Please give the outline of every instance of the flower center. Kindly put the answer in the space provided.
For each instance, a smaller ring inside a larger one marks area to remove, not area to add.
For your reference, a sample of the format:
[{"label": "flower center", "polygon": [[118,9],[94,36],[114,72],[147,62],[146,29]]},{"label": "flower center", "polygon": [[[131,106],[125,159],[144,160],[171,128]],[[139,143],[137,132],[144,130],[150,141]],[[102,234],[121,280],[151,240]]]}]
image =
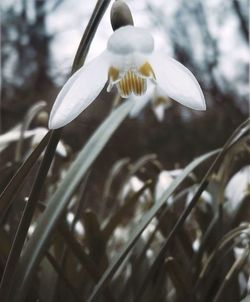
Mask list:
[{"label": "flower center", "polygon": [[155,81],[155,75],[153,70],[150,64],[146,61],[138,70],[134,69],[130,69],[125,72],[123,72],[121,77],[121,71],[114,67],[110,67],[108,75],[109,81],[108,91],[110,91],[114,84],[116,85],[121,96],[121,97],[126,98],[133,93],[137,96],[141,96],[146,92],[147,86],[147,80],[148,78]]},{"label": "flower center", "polygon": [[137,75],[133,71],[129,70],[121,80],[117,83],[117,87],[119,92],[121,96],[125,98],[132,94],[133,93],[138,96],[139,96],[145,93],[147,86],[146,79],[144,78],[142,78]]}]

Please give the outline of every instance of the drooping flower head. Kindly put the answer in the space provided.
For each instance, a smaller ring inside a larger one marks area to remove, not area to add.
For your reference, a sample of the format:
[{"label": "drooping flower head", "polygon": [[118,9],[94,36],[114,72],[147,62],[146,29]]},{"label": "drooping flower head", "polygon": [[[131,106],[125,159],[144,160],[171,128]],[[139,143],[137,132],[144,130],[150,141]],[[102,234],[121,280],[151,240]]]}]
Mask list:
[{"label": "drooping flower head", "polygon": [[106,49],[97,57],[90,62],[79,69],[65,84],[59,94],[52,109],[49,122],[49,128],[54,129],[62,127],[74,119],[96,99],[107,81],[108,81],[108,93],[115,85],[121,96],[126,98],[133,94],[138,96],[142,95],[146,92],[148,81],[152,82],[165,92],[169,97],[186,106],[198,110],[205,110],[206,107],[204,97],[198,82],[190,71],[180,63],[161,52],[154,51],[154,41],[149,31],[129,25],[120,28],[113,33],[108,41]]}]

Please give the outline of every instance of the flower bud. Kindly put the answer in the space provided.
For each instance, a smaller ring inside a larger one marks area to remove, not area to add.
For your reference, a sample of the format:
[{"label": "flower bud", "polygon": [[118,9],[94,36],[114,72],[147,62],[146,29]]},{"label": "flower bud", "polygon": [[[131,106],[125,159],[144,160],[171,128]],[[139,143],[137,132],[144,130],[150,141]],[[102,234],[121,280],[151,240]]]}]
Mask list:
[{"label": "flower bud", "polygon": [[118,0],[114,2],[112,6],[110,15],[111,23],[112,27],[114,31],[121,27],[129,25],[134,25],[133,18],[130,10],[128,6],[125,2],[121,0]]}]

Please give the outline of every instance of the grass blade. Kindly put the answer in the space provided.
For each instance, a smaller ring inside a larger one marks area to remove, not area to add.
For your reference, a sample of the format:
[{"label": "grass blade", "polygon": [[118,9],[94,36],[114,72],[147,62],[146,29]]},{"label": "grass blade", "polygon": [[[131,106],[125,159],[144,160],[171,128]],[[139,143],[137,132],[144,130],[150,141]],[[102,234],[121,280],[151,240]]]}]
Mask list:
[{"label": "grass blade", "polygon": [[46,106],[46,102],[45,101],[41,101],[32,106],[26,115],[23,121],[21,128],[20,138],[17,144],[16,148],[15,157],[15,161],[18,162],[20,161],[22,154],[22,150],[24,138],[24,134],[27,129],[28,131],[30,124],[37,114]]}]

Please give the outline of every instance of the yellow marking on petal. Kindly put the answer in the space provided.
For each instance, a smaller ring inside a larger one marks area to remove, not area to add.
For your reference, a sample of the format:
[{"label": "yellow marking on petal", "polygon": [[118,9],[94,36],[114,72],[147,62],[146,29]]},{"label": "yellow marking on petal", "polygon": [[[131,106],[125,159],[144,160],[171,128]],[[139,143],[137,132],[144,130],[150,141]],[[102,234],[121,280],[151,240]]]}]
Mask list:
[{"label": "yellow marking on petal", "polygon": [[109,80],[115,81],[117,80],[119,76],[119,71],[120,73],[119,69],[118,69],[114,67],[110,67],[108,72],[108,76]]},{"label": "yellow marking on petal", "polygon": [[131,94],[130,83],[129,71],[126,76],[126,80],[125,83],[126,87],[127,95],[130,95]]},{"label": "yellow marking on petal", "polygon": [[134,74],[133,75],[133,84],[132,82],[133,86],[133,91],[137,96],[139,88],[137,76]]},{"label": "yellow marking on petal", "polygon": [[124,96],[125,97],[127,97],[127,95],[125,87],[125,83],[123,82],[125,82],[124,78],[123,78],[120,83],[121,83],[120,86],[121,84],[121,89]]},{"label": "yellow marking on petal", "polygon": [[146,88],[146,79],[142,78],[136,74],[135,73],[134,71],[130,70],[129,70],[117,84],[118,89],[121,96],[125,98],[129,96],[132,92],[136,95],[140,96],[141,95],[145,92]]},{"label": "yellow marking on petal", "polygon": [[128,81],[129,83],[128,72],[125,77],[124,85],[127,97],[129,94],[129,85]]},{"label": "yellow marking on petal", "polygon": [[151,66],[148,62],[145,62],[139,69],[139,71],[143,76],[148,77],[153,77],[155,80],[156,78],[155,74]]},{"label": "yellow marking on petal", "polygon": [[141,80],[137,75],[136,78],[136,87],[135,94],[140,95],[141,95],[142,89],[141,85],[142,86]]},{"label": "yellow marking on petal", "polygon": [[129,94],[131,94],[133,90],[133,74],[130,70],[128,73],[128,82],[129,90]]}]

